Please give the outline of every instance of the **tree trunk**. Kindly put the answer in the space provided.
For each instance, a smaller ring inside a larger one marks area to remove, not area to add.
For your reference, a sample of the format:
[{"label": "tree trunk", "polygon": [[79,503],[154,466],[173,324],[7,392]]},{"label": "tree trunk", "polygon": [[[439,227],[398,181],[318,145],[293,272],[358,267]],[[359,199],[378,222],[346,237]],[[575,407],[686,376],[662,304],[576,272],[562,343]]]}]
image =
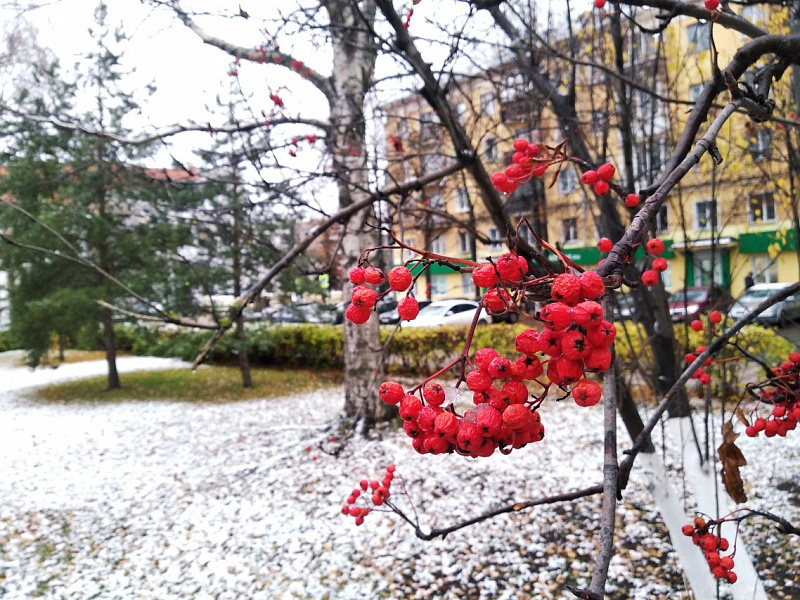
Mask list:
[{"label": "tree trunk", "polygon": [[116,347],[112,316],[109,310],[103,308],[102,313],[103,343],[108,367],[108,390],[117,389],[121,389],[121,384],[116,363]]},{"label": "tree trunk", "polygon": [[[234,296],[238,298],[242,294],[241,277],[242,273],[241,260],[241,209],[239,205],[239,198],[235,185],[233,197],[236,207],[233,212],[233,231],[232,240],[233,262],[233,278]],[[241,375],[243,388],[250,388],[252,384],[248,352],[245,335],[243,314],[240,313],[236,321],[235,333],[238,362]]]},{"label": "tree trunk", "polygon": [[[375,4],[370,0],[358,4],[349,0],[331,0],[325,4],[331,23],[333,54],[330,101],[332,130],[328,140],[334,171],[337,176],[340,209],[366,198],[371,185],[368,178],[365,139],[364,98],[369,88],[377,50],[370,33],[375,17]],[[359,430],[369,429],[374,423],[391,418],[395,411],[380,400],[376,391],[383,380],[383,362],[381,356],[377,314],[373,314],[366,324],[356,326],[345,319],[343,345],[345,400],[344,413]],[[378,231],[366,222],[375,214],[371,207],[354,215],[345,225],[342,247],[345,269],[354,268],[363,250],[379,245]],[[350,297],[352,286],[347,282],[343,291],[346,300]]]}]

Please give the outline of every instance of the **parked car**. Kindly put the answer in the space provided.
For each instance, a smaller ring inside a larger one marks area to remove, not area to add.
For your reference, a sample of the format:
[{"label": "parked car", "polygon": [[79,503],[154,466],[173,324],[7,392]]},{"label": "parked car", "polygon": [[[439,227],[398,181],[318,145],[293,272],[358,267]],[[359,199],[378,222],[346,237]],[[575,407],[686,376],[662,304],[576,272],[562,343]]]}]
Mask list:
[{"label": "parked car", "polygon": [[[403,327],[432,327],[448,325],[466,326],[472,323],[475,311],[482,308],[475,300],[458,299],[433,302],[421,310],[415,321],[403,322]],[[479,324],[487,324],[492,322],[492,317],[482,311],[479,320]]]},{"label": "parked car", "polygon": [[669,312],[673,322],[682,321],[690,321],[696,319],[702,314],[715,310],[726,312],[733,302],[732,296],[722,287],[716,286],[701,286],[689,287],[674,293],[668,299]]},{"label": "parked car", "polygon": [[280,306],[270,307],[265,311],[267,320],[271,322],[290,323],[302,323],[306,320],[303,312],[298,307],[287,305],[278,305]]},{"label": "parked car", "polygon": [[624,294],[620,292],[616,292],[612,298],[612,313],[613,321],[636,320],[636,306],[634,297],[631,293]]},{"label": "parked car", "polygon": [[[400,322],[400,318],[396,306],[394,309],[384,312],[379,313],[379,320],[380,324],[388,325],[392,325],[396,324]],[[418,300],[418,303],[420,310],[431,304],[431,300]]]},{"label": "parked car", "polygon": [[[789,287],[789,283],[766,283],[764,284],[756,284],[746,290],[730,308],[729,316],[735,319],[739,319],[757,305],[769,297]],[[757,322],[780,326],[800,318],[800,295],[793,295],[775,304],[760,314],[755,320]]]}]

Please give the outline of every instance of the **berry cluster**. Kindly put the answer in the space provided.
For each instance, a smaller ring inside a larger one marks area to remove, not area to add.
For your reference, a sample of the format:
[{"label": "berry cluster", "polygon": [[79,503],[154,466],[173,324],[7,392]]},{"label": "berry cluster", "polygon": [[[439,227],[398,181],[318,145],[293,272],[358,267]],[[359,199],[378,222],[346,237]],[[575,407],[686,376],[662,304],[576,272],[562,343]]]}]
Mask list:
[{"label": "berry cluster", "polygon": [[668,268],[667,260],[660,256],[663,252],[665,248],[664,242],[658,238],[654,238],[649,240],[645,243],[645,247],[649,254],[655,256],[652,261],[650,268],[644,271],[641,276],[641,280],[643,284],[649,287],[657,284],[659,279],[659,274]]},{"label": "berry cluster", "polygon": [[395,466],[390,464],[386,468],[384,479],[380,482],[376,480],[371,481],[361,480],[358,488],[354,488],[346,500],[346,504],[341,508],[341,513],[346,516],[351,516],[355,518],[355,525],[362,525],[365,517],[371,512],[370,506],[355,506],[359,498],[368,498],[365,502],[373,508],[383,505],[390,497],[390,489],[394,476]]},{"label": "berry cluster", "polygon": [[[390,291],[406,291],[412,286],[413,276],[409,269],[404,266],[397,266],[390,270],[387,277],[380,268],[369,266],[365,267],[357,266],[349,271],[349,279],[355,286],[352,291],[351,301],[345,312],[345,318],[356,324],[363,324],[367,322],[372,310],[380,299]],[[407,296],[398,303],[398,314],[402,320],[413,320],[419,314],[419,307],[417,301],[411,296]],[[366,284],[377,286],[381,284],[388,281],[389,290],[380,294]]]},{"label": "berry cluster", "polygon": [[[610,189],[609,183],[615,174],[615,167],[609,163],[605,163],[596,170],[588,170],[583,173],[581,177],[582,182],[587,185],[592,185],[594,190],[597,195],[602,196],[608,193]],[[638,204],[638,196],[636,196],[636,204]]]},{"label": "berry cluster", "polygon": [[[539,316],[546,328],[541,332],[529,328],[515,337],[516,350],[523,355],[515,360],[502,356],[492,348],[480,348],[465,368],[464,382],[473,395],[474,406],[461,415],[447,398],[445,390],[439,383],[421,384],[407,393],[401,384],[389,380],[380,386],[379,395],[388,404],[397,405],[407,434],[414,439],[414,448],[421,453],[441,454],[454,452],[474,457],[490,456],[497,449],[504,453],[543,439],[544,430],[538,410],[552,384],[568,391],[579,406],[593,406],[599,402],[602,390],[599,383],[586,379],[586,372],[603,372],[609,368],[612,357],[610,348],[616,335],[616,326],[604,319],[602,306],[595,301],[606,290],[602,278],[594,272],[574,273],[559,274],[552,282],[551,295],[555,301],[544,307]],[[501,310],[508,307],[509,295],[501,286],[519,284],[527,271],[527,263],[512,253],[506,253],[495,261],[475,268],[472,276],[477,286],[489,288],[482,303],[491,310]],[[544,389],[533,397],[524,381],[535,381]],[[545,373],[545,363],[548,385],[536,379]]]},{"label": "berry cluster", "polygon": [[748,437],[755,437],[762,431],[766,437],[784,437],[788,431],[794,430],[800,420],[800,353],[791,352],[786,361],[782,362],[780,366],[772,369],[773,375],[760,389],[760,404],[767,404],[772,406],[770,414],[765,417],[757,416],[758,406],[753,412],[752,424],[746,427],[745,432]]},{"label": "berry cluster", "polygon": [[683,525],[682,531],[686,536],[690,536],[694,544],[702,550],[713,575],[718,579],[724,579],[729,583],[736,583],[737,575],[733,571],[734,565],[733,554],[721,557],[720,553],[729,550],[729,543],[727,539],[711,532],[713,524],[707,524],[703,518],[696,516],[692,524]]},{"label": "berry cluster", "polygon": [[551,295],[555,302],[545,305],[539,316],[546,328],[537,335],[530,333],[527,347],[531,350],[539,351],[550,357],[547,367],[547,376],[550,382],[562,387],[572,385],[571,393],[578,405],[589,406],[598,403],[601,391],[599,384],[584,379],[586,372],[602,373],[609,368],[612,356],[610,348],[617,333],[614,324],[604,319],[602,306],[594,300],[600,297],[605,289],[602,278],[591,270],[578,275],[569,272],[558,275],[553,281]]},{"label": "berry cluster", "polygon": [[524,357],[512,362],[489,347],[476,351],[472,369],[466,376],[467,387],[472,390],[474,407],[459,415],[452,403],[446,404],[447,394],[439,383],[430,383],[421,390],[420,396],[405,392],[399,383],[391,381],[384,382],[379,389],[380,397],[387,403],[399,406],[399,413],[404,422],[404,430],[413,440],[413,447],[421,454],[441,454],[454,452],[473,457],[488,457],[498,449],[504,453],[544,438],[544,429],[535,403],[530,401],[528,388],[522,381],[534,379],[543,373],[543,366],[537,357]]},{"label": "berry cluster", "polygon": [[[711,381],[711,375],[707,368],[711,366],[713,362],[712,358],[708,357],[705,361],[700,369],[696,370],[692,375],[692,378],[698,380],[701,385],[708,385]],[[704,344],[696,347],[693,353],[689,352],[684,356],[684,360],[689,364],[693,363],[701,353],[705,352],[707,348]],[[702,330],[702,321],[697,320],[692,322],[693,325],[696,322],[700,324]],[[697,331],[700,331],[693,326],[691,327]]]},{"label": "berry cluster", "polygon": [[492,182],[496,189],[502,193],[509,194],[515,191],[518,185],[526,183],[533,177],[539,178],[543,176],[549,167],[559,161],[554,156],[554,152],[547,146],[540,146],[523,139],[519,138],[514,140],[513,145],[515,151],[512,157],[512,164],[507,167],[504,172],[497,172],[492,175]]}]

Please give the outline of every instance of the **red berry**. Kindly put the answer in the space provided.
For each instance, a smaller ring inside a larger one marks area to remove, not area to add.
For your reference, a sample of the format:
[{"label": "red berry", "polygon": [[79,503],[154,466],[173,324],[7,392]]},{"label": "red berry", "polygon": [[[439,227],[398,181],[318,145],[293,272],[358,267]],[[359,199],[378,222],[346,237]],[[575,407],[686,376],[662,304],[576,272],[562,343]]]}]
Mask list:
[{"label": "red berry", "polygon": [[517,255],[510,253],[504,253],[496,260],[496,269],[502,279],[511,282],[520,282],[524,274],[521,270],[519,261]]},{"label": "red berry", "polygon": [[515,339],[515,345],[517,352],[528,355],[533,355],[540,350],[539,334],[536,330],[530,329],[526,329],[517,335]]},{"label": "red berry", "polygon": [[360,325],[366,323],[369,319],[371,313],[370,309],[361,305],[351,304],[346,308],[345,316],[347,319],[355,324]]},{"label": "red berry", "polygon": [[362,267],[356,267],[350,270],[349,275],[350,282],[356,285],[360,285],[365,283],[365,269]]},{"label": "red berry", "polygon": [[603,9],[606,3],[606,0],[594,0],[594,7],[597,9]]},{"label": "red berry", "polygon": [[390,270],[387,277],[390,288],[396,291],[405,291],[410,287],[413,280],[413,276],[409,269],[404,266],[397,266]]},{"label": "red berry", "polygon": [[401,384],[393,381],[387,381],[382,383],[379,389],[379,395],[382,400],[388,404],[395,405],[399,403],[403,397],[405,393]]},{"label": "red berry", "polygon": [[569,304],[578,300],[581,294],[581,283],[579,277],[572,273],[562,273],[554,279],[551,289],[551,296],[556,300],[565,304]]},{"label": "red berry", "polygon": [[579,406],[586,407],[595,405],[599,402],[602,390],[600,385],[596,382],[582,379],[571,388],[571,393],[575,401]]},{"label": "red berry", "polygon": [[474,283],[476,287],[489,288],[495,285],[498,281],[498,277],[494,265],[487,263],[474,268],[472,274],[473,283]]},{"label": "red berry", "polygon": [[643,272],[641,278],[642,283],[647,286],[653,286],[657,284],[659,279],[658,272],[654,270],[650,269]]},{"label": "red berry", "polygon": [[647,250],[652,254],[659,255],[664,251],[665,247],[664,241],[658,238],[654,238],[647,241],[646,246]]},{"label": "red berry", "polygon": [[657,257],[659,258],[654,259],[652,263],[651,268],[659,272],[663,272],[667,270],[668,266],[667,260],[662,257]]},{"label": "red berry", "polygon": [[704,3],[705,8],[710,11],[715,11],[718,7],[720,3],[719,0],[705,0]]},{"label": "red berry", "polygon": [[791,362],[796,363],[800,363],[800,353],[796,352],[793,352],[789,353],[788,358]]},{"label": "red berry", "polygon": [[398,303],[397,311],[401,320],[410,321],[416,318],[419,313],[419,305],[415,298],[407,296]]},{"label": "red berry", "polygon": [[600,196],[606,195],[610,189],[610,184],[606,181],[601,179],[594,184],[593,188],[596,194]]},{"label": "red berry", "polygon": [[374,267],[369,267],[365,269],[365,279],[368,284],[378,285],[384,282],[384,275],[381,269]]},{"label": "red berry", "polygon": [[519,152],[523,152],[527,149],[529,144],[526,140],[520,138],[514,139],[513,145],[514,149]]},{"label": "red berry", "polygon": [[502,414],[502,420],[507,427],[513,430],[525,428],[530,426],[535,422],[532,414],[529,408],[522,404],[513,404],[506,409]]},{"label": "red berry", "polygon": [[423,396],[427,403],[434,406],[441,406],[444,402],[446,398],[444,388],[438,383],[427,384],[423,390]]},{"label": "red berry", "polygon": [[454,436],[458,433],[459,425],[459,421],[455,414],[449,411],[445,411],[436,416],[434,423],[434,429],[437,434],[449,437]]},{"label": "red berry", "polygon": [[489,310],[497,312],[505,310],[511,306],[511,298],[508,292],[504,289],[499,290],[494,288],[488,290],[484,296],[483,305]]},{"label": "red berry", "polygon": [[613,247],[613,242],[608,238],[603,237],[599,239],[597,243],[597,247],[600,251],[605,253],[610,252]]},{"label": "red berry", "polygon": [[698,332],[703,330],[703,324],[701,320],[697,319],[694,319],[690,324],[691,329]]},{"label": "red berry", "polygon": [[581,179],[584,184],[589,185],[593,185],[599,180],[598,176],[597,171],[593,170],[587,170],[582,174]]},{"label": "red berry", "polygon": [[617,332],[614,324],[608,321],[603,320],[598,327],[593,328],[588,331],[587,338],[592,345],[600,347],[610,347],[613,343]]},{"label": "red berry", "polygon": [[365,286],[358,286],[353,289],[351,298],[352,304],[362,306],[369,309],[376,305],[377,295],[374,290]]},{"label": "red berry", "polygon": [[638,195],[633,193],[627,195],[624,201],[626,205],[630,208],[634,208],[638,206],[640,202],[640,199]]},{"label": "red berry", "polygon": [[612,354],[609,347],[592,347],[589,355],[584,360],[584,366],[587,371],[601,373],[607,371],[610,366],[612,358]]},{"label": "red berry", "polygon": [[541,321],[555,330],[563,330],[570,326],[572,322],[572,309],[568,306],[560,302],[553,302],[544,306],[541,311],[539,317]]},{"label": "red berry", "polygon": [[603,310],[600,304],[591,300],[587,300],[576,305],[573,309],[572,315],[574,323],[587,330],[600,326],[603,320]]},{"label": "red berry", "polygon": [[511,372],[511,363],[507,358],[499,356],[491,360],[487,373],[494,379],[502,379],[510,376]]},{"label": "red berry", "polygon": [[412,394],[405,394],[399,405],[399,415],[403,420],[408,421],[415,419],[419,414],[423,407],[421,400],[416,396]]},{"label": "red berry", "polygon": [[467,374],[466,379],[467,388],[474,392],[484,392],[492,386],[492,378],[486,371],[480,370],[473,370]]},{"label": "red berry", "polygon": [[538,357],[534,356],[524,356],[512,364],[512,376],[519,379],[530,380],[539,377],[543,372],[543,367]]},{"label": "red berry", "polygon": [[600,297],[605,291],[605,284],[602,277],[593,271],[584,271],[579,277],[580,282],[581,294],[586,300],[593,300]]},{"label": "red berry", "polygon": [[492,348],[482,348],[475,352],[474,360],[475,364],[484,371],[488,371],[489,365],[493,359],[497,357],[498,355],[497,351]]},{"label": "red berry", "polygon": [[614,177],[615,173],[615,168],[611,163],[606,163],[602,165],[597,169],[598,176],[601,180],[610,181]]},{"label": "red berry", "polygon": [[694,528],[691,524],[687,524],[682,527],[682,533],[686,536],[692,536],[694,532]]}]

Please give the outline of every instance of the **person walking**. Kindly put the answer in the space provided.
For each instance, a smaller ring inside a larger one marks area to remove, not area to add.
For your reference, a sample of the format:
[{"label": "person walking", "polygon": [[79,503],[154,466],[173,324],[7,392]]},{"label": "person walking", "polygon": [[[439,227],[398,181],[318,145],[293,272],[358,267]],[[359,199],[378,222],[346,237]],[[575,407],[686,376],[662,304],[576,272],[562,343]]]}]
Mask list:
[{"label": "person walking", "polygon": [[753,286],[755,282],[754,279],[752,271],[745,276],[744,282],[745,288],[746,289],[748,289]]}]

